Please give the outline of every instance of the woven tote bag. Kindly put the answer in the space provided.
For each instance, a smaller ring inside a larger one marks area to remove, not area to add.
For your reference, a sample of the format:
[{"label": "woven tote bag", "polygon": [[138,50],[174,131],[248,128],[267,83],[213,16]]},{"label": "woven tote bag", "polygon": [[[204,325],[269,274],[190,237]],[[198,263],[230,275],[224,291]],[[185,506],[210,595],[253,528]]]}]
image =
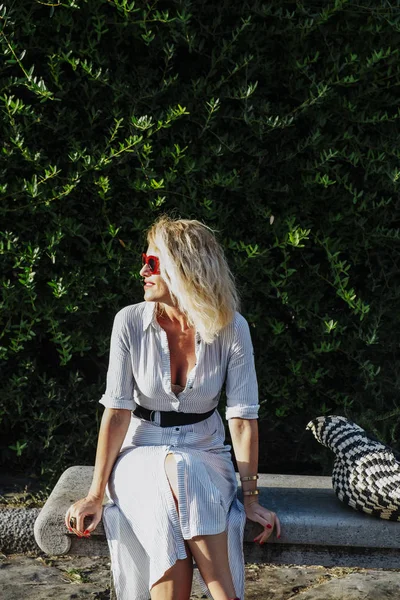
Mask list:
[{"label": "woven tote bag", "polygon": [[318,442],[331,449],[335,454],[332,481],[333,488],[339,499],[356,510],[361,511],[380,518],[395,521],[400,521],[400,466],[399,455],[388,446],[368,436],[366,432],[356,424],[341,416],[329,416],[315,418],[308,424],[306,429],[311,430]]}]

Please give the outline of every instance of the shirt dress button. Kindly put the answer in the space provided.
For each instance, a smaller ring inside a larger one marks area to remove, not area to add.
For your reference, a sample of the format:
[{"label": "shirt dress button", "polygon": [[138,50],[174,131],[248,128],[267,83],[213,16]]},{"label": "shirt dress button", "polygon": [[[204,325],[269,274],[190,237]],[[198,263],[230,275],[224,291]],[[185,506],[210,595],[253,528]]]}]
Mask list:
[{"label": "shirt dress button", "polygon": [[179,431],[180,430],[178,426],[177,428],[176,426],[175,431]]}]

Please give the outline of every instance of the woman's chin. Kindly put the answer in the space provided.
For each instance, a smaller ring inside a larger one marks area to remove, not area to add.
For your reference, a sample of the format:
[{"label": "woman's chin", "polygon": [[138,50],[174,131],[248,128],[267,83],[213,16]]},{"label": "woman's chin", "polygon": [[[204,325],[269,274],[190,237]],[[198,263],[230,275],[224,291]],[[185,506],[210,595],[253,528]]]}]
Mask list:
[{"label": "woman's chin", "polygon": [[156,294],[149,289],[145,289],[144,292],[144,300],[147,301],[151,301],[153,302],[158,301],[157,294]]}]

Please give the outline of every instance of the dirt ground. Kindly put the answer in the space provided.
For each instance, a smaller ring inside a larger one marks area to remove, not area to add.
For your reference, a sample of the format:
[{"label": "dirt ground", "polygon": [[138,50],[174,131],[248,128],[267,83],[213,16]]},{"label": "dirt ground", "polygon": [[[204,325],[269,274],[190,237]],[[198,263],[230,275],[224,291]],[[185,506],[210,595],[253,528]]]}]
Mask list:
[{"label": "dirt ground", "polygon": [[[246,600],[400,600],[400,571],[311,567],[264,565],[246,565]],[[0,599],[8,600],[108,600],[110,591],[110,563],[107,557],[50,557],[22,554],[0,556]],[[192,592],[192,600],[205,598],[195,583]]]}]

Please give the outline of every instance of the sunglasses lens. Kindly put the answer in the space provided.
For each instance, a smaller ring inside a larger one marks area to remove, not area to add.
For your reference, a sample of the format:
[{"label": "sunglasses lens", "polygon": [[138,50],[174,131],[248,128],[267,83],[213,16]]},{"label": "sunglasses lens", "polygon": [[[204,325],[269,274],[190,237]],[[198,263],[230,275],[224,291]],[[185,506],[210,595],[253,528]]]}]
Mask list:
[{"label": "sunglasses lens", "polygon": [[143,253],[142,256],[142,266],[147,265],[152,273],[160,274],[159,273],[159,262],[157,257],[150,257]]}]

